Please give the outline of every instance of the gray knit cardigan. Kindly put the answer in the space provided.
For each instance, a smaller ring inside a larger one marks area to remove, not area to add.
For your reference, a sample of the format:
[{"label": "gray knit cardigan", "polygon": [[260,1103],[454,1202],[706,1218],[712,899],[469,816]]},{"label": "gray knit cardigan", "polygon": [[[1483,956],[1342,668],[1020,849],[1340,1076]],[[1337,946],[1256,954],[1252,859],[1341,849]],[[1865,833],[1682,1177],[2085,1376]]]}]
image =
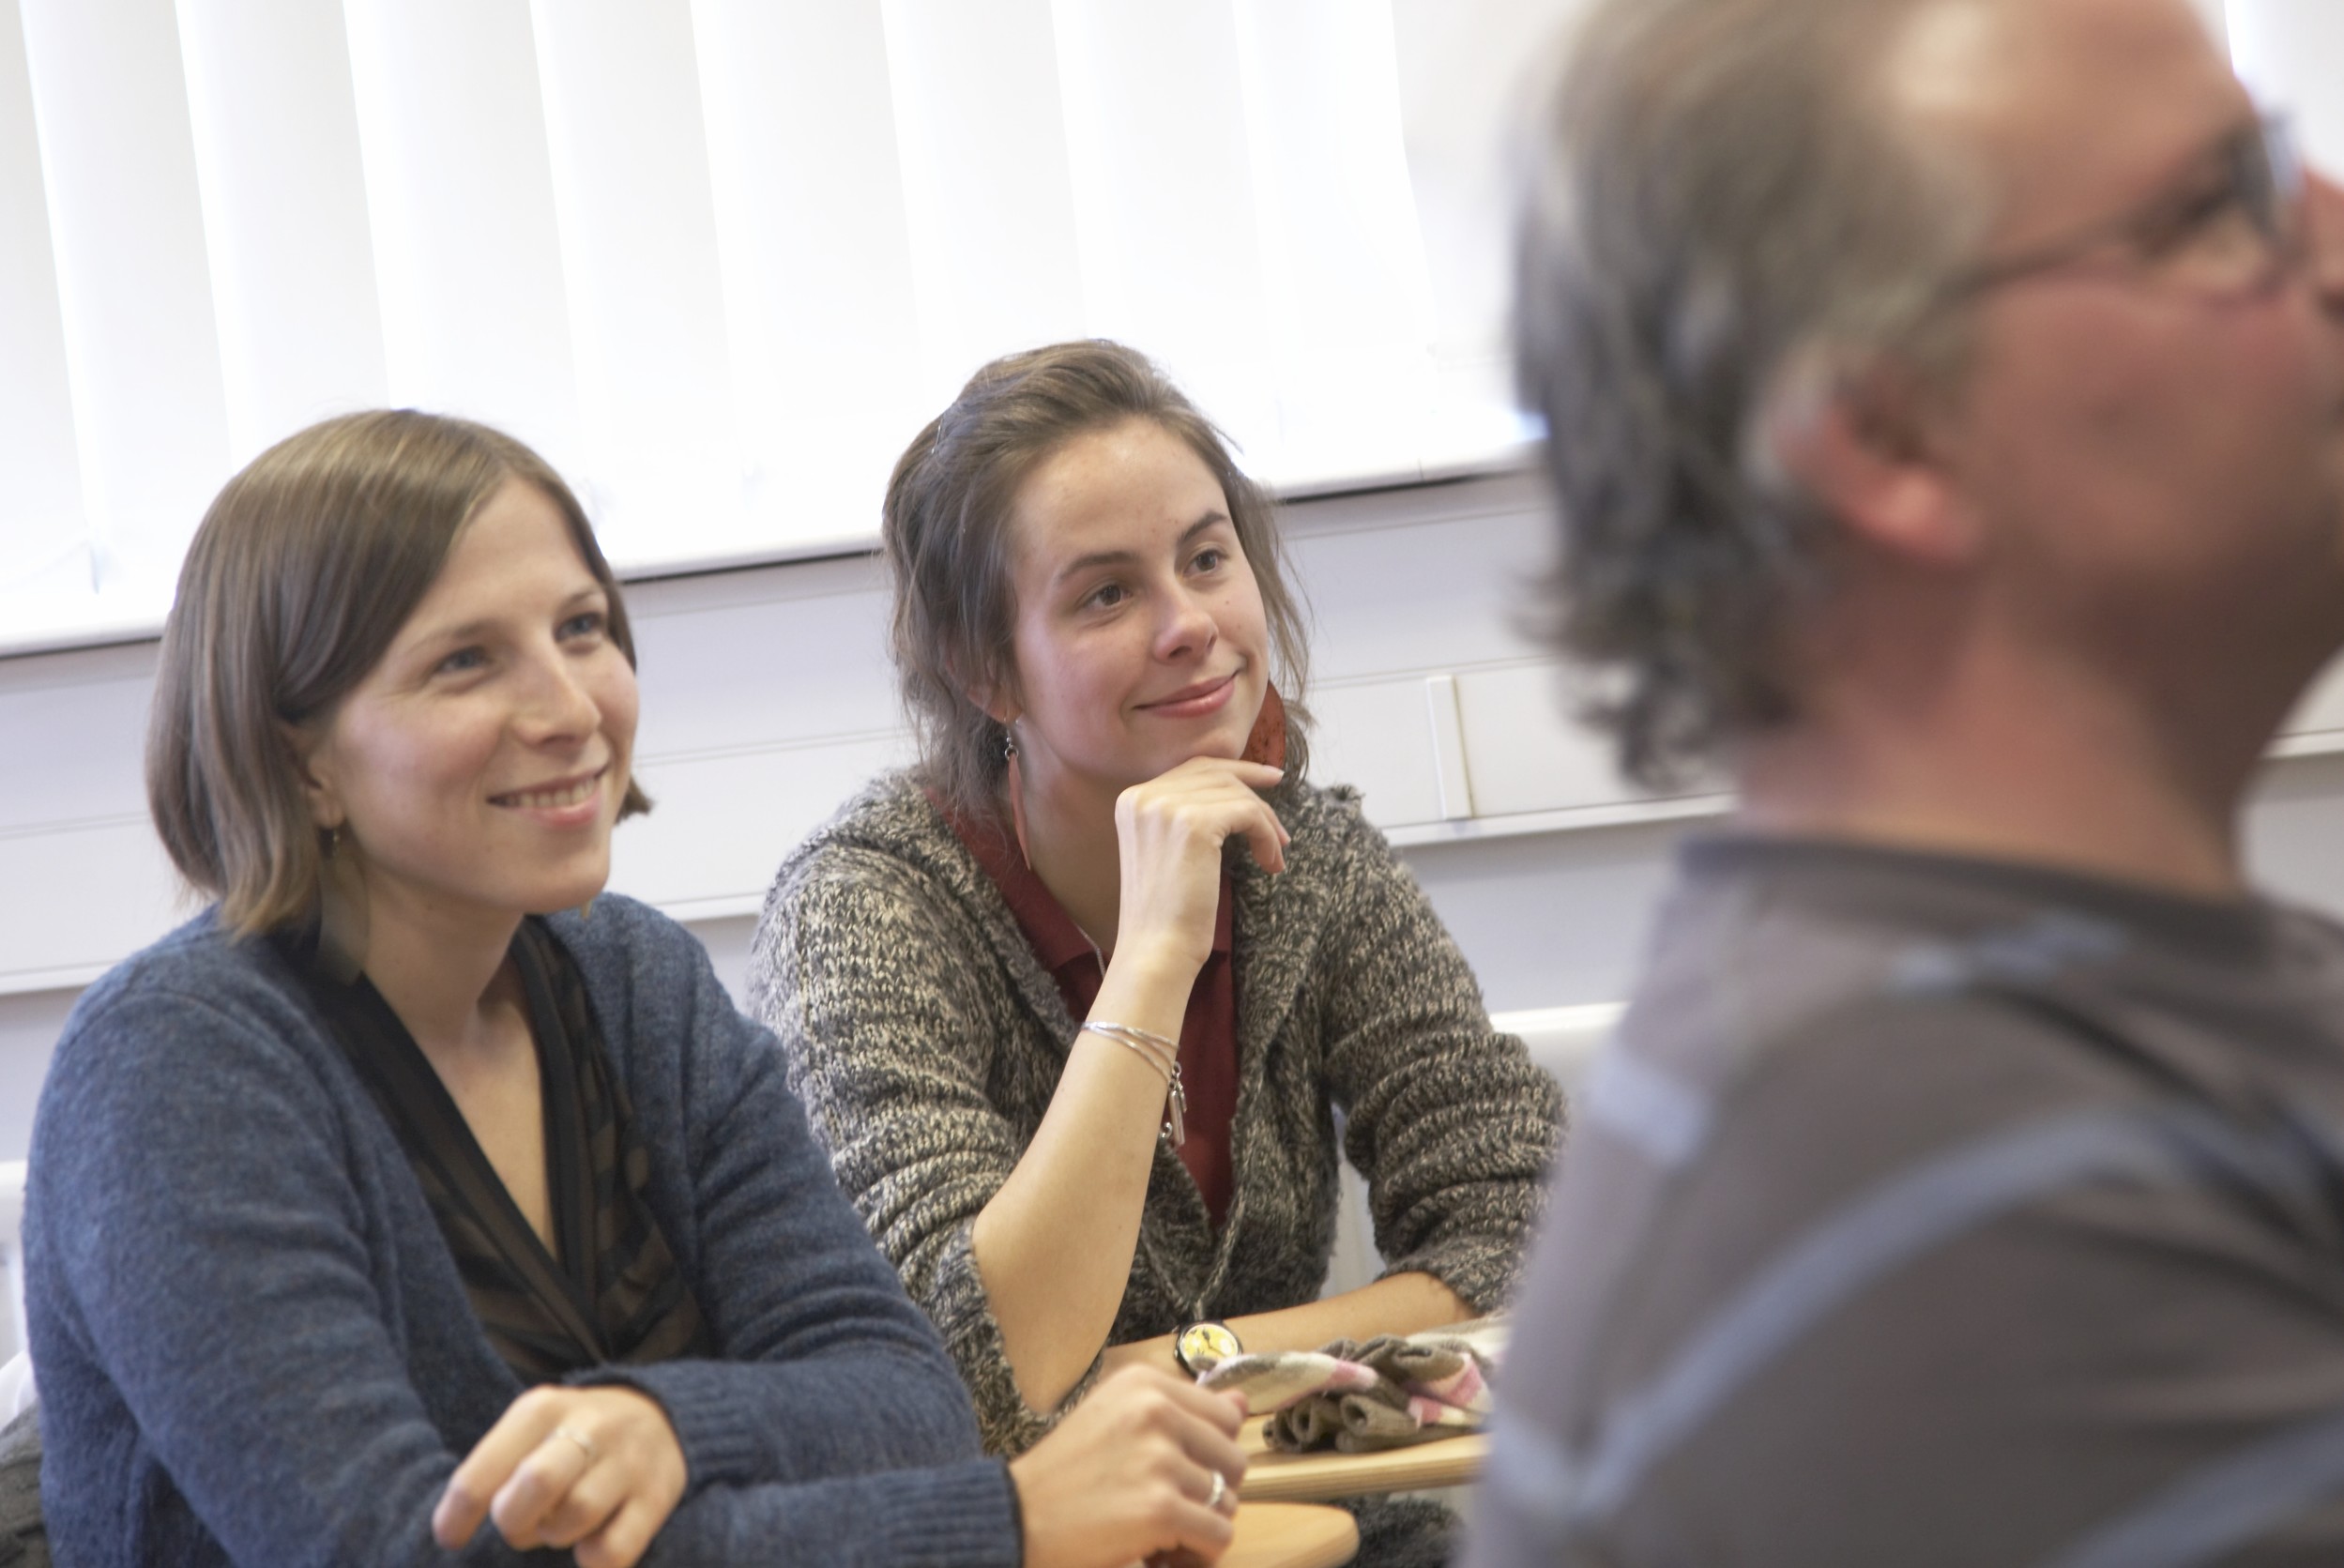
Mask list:
[{"label": "gray knit cardigan", "polygon": [[[1389,1271],[1424,1271],[1483,1312],[1499,1307],[1514,1285],[1560,1129],[1560,1096],[1515,1039],[1493,1030],[1470,970],[1420,891],[1362,814],[1355,792],[1294,784],[1274,799],[1290,837],[1285,873],[1270,875],[1231,846],[1240,1091],[1232,1141],[1234,1195],[1218,1235],[1187,1168],[1159,1144],[1134,1266],[1110,1343],[1164,1334],[1191,1320],[1268,1311],[1311,1301],[1321,1291],[1332,1252],[1338,1196],[1334,1112],[1346,1116],[1345,1149],[1369,1181],[1375,1235]],[[787,858],[770,891],[751,953],[750,1007],[784,1042],[790,1079],[846,1194],[941,1332],[974,1396],[987,1447],[1012,1454],[1036,1442],[1055,1419],[1021,1401],[970,1249],[974,1217],[1008,1178],[1046,1111],[1077,1027],[996,887],[908,774],[880,778]]]}]

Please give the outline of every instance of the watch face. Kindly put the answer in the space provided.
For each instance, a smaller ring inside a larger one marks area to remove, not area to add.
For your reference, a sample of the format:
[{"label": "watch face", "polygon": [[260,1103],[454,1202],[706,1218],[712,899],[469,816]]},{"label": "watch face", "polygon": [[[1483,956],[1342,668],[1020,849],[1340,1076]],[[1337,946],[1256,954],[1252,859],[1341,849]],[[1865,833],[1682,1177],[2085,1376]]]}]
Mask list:
[{"label": "watch face", "polygon": [[1200,1321],[1183,1329],[1177,1343],[1179,1358],[1194,1374],[1202,1375],[1223,1361],[1240,1353],[1241,1347],[1236,1334],[1224,1324],[1213,1321]]}]

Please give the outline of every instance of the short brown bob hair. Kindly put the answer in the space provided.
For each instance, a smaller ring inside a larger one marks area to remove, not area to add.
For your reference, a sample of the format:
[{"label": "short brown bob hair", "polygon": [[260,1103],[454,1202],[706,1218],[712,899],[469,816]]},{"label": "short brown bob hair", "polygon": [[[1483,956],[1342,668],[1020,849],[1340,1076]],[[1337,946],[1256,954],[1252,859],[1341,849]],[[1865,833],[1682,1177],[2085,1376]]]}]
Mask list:
[{"label": "short brown bob hair", "polygon": [[1223,435],[1144,354],[1107,340],[1079,340],[1002,357],[978,370],[949,407],[916,436],[895,464],[883,505],[883,541],[893,585],[891,647],[905,706],[919,734],[923,779],[961,811],[981,815],[997,812],[1008,731],[967,696],[970,689],[1013,684],[1014,597],[1011,580],[1010,516],[1017,490],[1033,469],[1075,437],[1138,419],[1150,420],[1185,443],[1214,475],[1224,492],[1238,541],[1257,581],[1271,638],[1274,679],[1286,714],[1286,779],[1301,779],[1307,764],[1307,635],[1301,603],[1285,578],[1274,505],[1265,491],[1239,468]]},{"label": "short brown bob hair", "polygon": [[[145,753],[149,810],[173,861],[192,888],[218,900],[220,921],[240,936],[293,926],[315,918],[327,845],[312,816],[294,734],[329,720],[338,703],[370,673],[437,576],[457,536],[486,500],[512,479],[537,486],[559,510],[588,570],[610,595],[609,633],[632,665],[635,652],[619,589],[572,492],[540,457],[514,438],[473,421],[407,410],[375,410],[327,419],[277,443],[230,480],[207,510],[185,559],[162,642]],[[649,808],[631,780],[621,817]]]}]

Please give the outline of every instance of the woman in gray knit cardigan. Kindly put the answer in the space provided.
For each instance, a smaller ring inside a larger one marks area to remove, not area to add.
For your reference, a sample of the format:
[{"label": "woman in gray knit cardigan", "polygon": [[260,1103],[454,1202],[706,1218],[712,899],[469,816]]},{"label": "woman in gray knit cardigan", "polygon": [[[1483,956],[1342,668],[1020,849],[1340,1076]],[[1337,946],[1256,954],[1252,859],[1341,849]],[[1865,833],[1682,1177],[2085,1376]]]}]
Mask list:
[{"label": "woman in gray knit cardigan", "polygon": [[[844,1186],[959,1361],[990,1445],[1014,1452],[1033,1442],[1104,1373],[1121,1365],[1183,1366],[1196,1350],[1314,1348],[1335,1337],[1422,1330],[1495,1310],[1510,1290],[1559,1131],[1558,1095],[1515,1041],[1493,1031],[1468,965],[1349,791],[1305,784],[1301,617],[1281,576],[1271,510],[1205,419],[1137,352],[1085,341],[988,364],[899,460],[887,495],[883,528],[895,587],[892,651],[924,751],[917,770],[878,780],[788,859],[770,891],[752,958],[751,1005],[786,1043],[793,1079]],[[1384,1278],[1320,1301],[1335,1225],[1337,1109],[1350,1156],[1368,1180]]]}]

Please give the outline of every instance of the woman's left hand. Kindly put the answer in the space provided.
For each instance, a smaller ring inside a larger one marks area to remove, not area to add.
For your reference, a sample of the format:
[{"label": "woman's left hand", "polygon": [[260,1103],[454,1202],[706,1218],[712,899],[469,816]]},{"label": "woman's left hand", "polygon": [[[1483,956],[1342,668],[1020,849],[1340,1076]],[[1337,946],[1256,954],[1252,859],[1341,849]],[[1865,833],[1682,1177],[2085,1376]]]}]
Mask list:
[{"label": "woman's left hand", "polygon": [[646,1394],[624,1387],[570,1388],[542,1385],[519,1396],[460,1465],[433,1514],[434,1538],[446,1550],[462,1548],[488,1517],[514,1549],[573,1548],[581,1568],[632,1568],[682,1497],[688,1471],[678,1439],[663,1408]]}]

